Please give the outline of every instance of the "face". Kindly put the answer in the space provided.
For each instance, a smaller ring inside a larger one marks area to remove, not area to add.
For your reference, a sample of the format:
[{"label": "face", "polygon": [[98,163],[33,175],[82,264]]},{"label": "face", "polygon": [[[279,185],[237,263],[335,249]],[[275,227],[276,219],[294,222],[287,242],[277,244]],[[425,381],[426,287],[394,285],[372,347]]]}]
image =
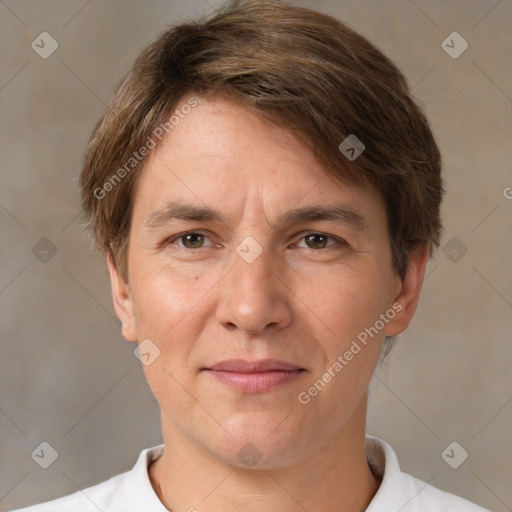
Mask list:
[{"label": "face", "polygon": [[143,367],[149,384],[161,408],[163,421],[167,428],[224,461],[240,465],[239,450],[251,442],[261,455],[260,467],[279,467],[302,459],[355,425],[363,425],[367,390],[385,336],[398,334],[406,327],[414,311],[427,257],[427,248],[415,252],[406,278],[400,281],[392,269],[390,243],[383,200],[375,191],[333,181],[323,170],[310,151],[289,132],[226,100],[202,100],[150,154],[135,193],[128,256],[128,278],[124,282],[110,261],[115,306],[127,340],[143,342],[148,363]]}]

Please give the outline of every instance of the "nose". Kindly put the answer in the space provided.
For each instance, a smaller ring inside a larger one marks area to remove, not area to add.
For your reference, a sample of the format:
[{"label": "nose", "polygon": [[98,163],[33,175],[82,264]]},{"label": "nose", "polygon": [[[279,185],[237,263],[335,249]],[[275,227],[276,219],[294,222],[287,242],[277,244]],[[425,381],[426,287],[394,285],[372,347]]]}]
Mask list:
[{"label": "nose", "polygon": [[292,319],[291,300],[294,293],[286,286],[286,270],[269,248],[263,248],[261,254],[253,261],[246,259],[238,254],[234,254],[232,267],[220,284],[218,305],[216,311],[217,321],[225,328],[232,331],[239,330],[244,333],[251,334],[263,334],[271,330],[281,330],[290,324]]}]

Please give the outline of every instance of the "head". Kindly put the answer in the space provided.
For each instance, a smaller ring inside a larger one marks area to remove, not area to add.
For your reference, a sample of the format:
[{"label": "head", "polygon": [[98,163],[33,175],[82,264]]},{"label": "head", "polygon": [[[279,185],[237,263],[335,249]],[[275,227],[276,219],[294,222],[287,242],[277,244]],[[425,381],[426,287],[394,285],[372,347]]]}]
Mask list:
[{"label": "head", "polygon": [[[210,18],[170,27],[140,54],[95,127],[84,157],[80,179],[83,207],[97,245],[107,253],[116,310],[123,323],[123,334],[130,342],[148,340],[160,355],[143,369],[161,407],[163,420],[173,429],[217,456],[232,461],[244,442],[253,442],[265,456],[261,463],[276,466],[315,449],[322,440],[348,425],[360,425],[368,385],[386,340],[404,331],[415,311],[427,259],[439,243],[441,187],[439,152],[424,115],[411,98],[404,76],[376,47],[339,21],[317,12],[276,2],[233,2]],[[281,359],[300,369],[296,379],[263,393],[240,393],[212,377],[212,366],[227,359]],[[276,428],[290,408],[290,419]],[[215,403],[214,415],[203,406]]]}]

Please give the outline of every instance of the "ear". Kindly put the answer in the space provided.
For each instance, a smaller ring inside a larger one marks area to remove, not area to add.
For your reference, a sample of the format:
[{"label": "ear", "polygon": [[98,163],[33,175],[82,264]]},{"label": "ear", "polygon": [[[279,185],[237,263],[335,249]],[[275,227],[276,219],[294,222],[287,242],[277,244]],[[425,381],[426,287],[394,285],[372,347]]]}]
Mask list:
[{"label": "ear", "polygon": [[423,244],[418,246],[413,250],[405,277],[398,283],[396,296],[395,296],[392,307],[397,313],[393,319],[386,325],[385,336],[394,336],[403,332],[409,325],[416,310],[423,281],[426,267],[430,253],[430,244]]},{"label": "ear", "polygon": [[115,311],[122,324],[122,333],[125,339],[129,341],[137,341],[137,335],[136,322],[134,312],[134,306],[130,291],[129,285],[120,274],[113,260],[112,254],[109,252],[107,256],[107,263],[110,275],[113,300]]}]

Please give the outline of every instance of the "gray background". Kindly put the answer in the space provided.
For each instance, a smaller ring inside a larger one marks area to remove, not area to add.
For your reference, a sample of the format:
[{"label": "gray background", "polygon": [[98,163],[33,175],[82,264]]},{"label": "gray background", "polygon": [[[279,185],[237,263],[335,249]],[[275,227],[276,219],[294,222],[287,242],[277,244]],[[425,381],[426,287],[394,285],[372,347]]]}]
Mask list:
[{"label": "gray background", "polygon": [[[65,495],[131,468],[141,449],[160,443],[159,413],[133,352],[134,345],[123,340],[113,311],[104,259],[92,251],[80,223],[75,177],[84,145],[113,88],[141,48],[169,23],[210,8],[205,1],[46,1],[0,0],[0,122],[2,126],[0,190],[0,333],[0,508],[4,510]],[[319,8],[348,22],[382,48],[404,71],[420,104],[426,109],[443,154],[447,193],[443,207],[445,248],[430,263],[419,310],[409,330],[400,338],[382,380],[371,398],[368,432],[386,439],[397,451],[403,470],[496,511],[512,510],[511,462],[512,395],[510,365],[512,353],[512,239],[511,234],[512,188],[512,74],[510,69],[512,4],[511,0],[433,0],[346,1],[312,0],[296,3]],[[44,440],[58,450],[59,458],[45,471],[35,463],[30,454]],[[42,31],[48,31],[60,46],[48,59],[42,59],[30,46]],[[459,32],[470,46],[458,59],[452,59],[440,45],[452,31]],[[440,454],[454,440],[470,454],[458,469],[449,468]],[[49,238],[57,252],[45,240],[33,249],[43,236]]]}]

